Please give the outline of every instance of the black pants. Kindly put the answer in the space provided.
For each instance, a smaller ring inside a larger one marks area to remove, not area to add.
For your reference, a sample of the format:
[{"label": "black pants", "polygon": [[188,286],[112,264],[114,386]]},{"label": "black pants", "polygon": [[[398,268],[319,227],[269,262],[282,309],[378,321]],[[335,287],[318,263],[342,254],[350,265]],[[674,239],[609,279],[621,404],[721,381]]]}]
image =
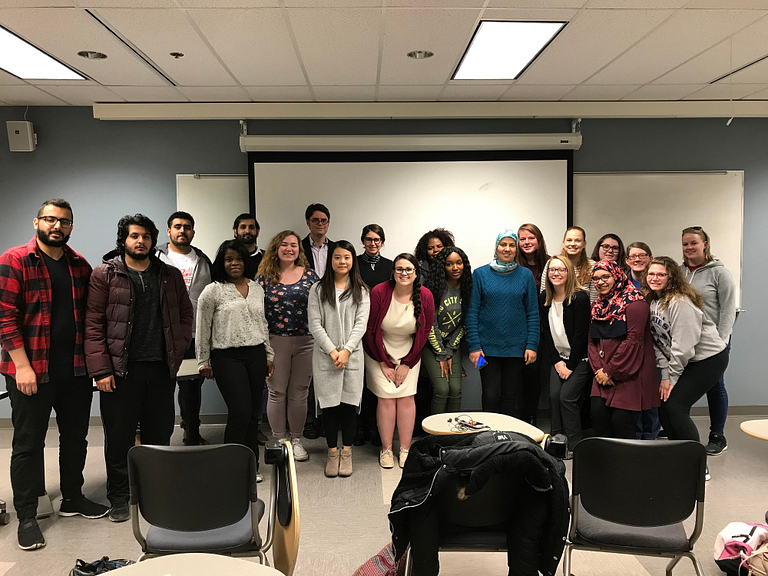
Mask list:
[{"label": "black pants", "polygon": [[374,393],[370,390],[364,382],[360,413],[357,416],[357,429],[363,431],[369,432],[377,430],[376,414],[377,410],[378,399]]},{"label": "black pants", "polygon": [[553,365],[550,369],[550,383],[551,431],[552,435],[563,433],[568,437],[568,450],[573,450],[574,446],[581,440],[583,435],[581,417],[581,412],[584,399],[585,381],[591,381],[594,376],[588,361],[580,361],[567,380],[562,380],[557,373]]},{"label": "black pants", "polygon": [[522,399],[522,390],[524,359],[519,357],[486,357],[487,365],[480,370],[482,387],[482,411],[500,413],[519,418],[524,418],[519,404]]},{"label": "black pants", "polygon": [[211,350],[211,364],[216,382],[227,405],[228,413],[224,437],[224,442],[242,444],[250,448],[256,456],[258,465],[259,448],[258,443],[259,417],[263,391],[267,370],[266,350],[263,344],[258,346]]},{"label": "black pants", "polygon": [[523,384],[522,388],[524,419],[531,424],[536,425],[542,382],[549,382],[549,378],[548,369],[549,365],[546,361],[542,363],[538,357],[536,361],[528,365],[524,365],[522,374]]},{"label": "black pants", "polygon": [[73,366],[59,368],[51,367],[49,382],[38,385],[38,393],[28,396],[18,391],[15,379],[9,375],[5,377],[12,409],[11,416],[14,429],[10,470],[14,504],[19,520],[35,518],[39,496],[46,492],[44,474],[44,446],[51,410],[55,410],[59,434],[59,452],[60,486],[63,499],[74,499],[80,496],[84,481],[83,474],[87,449],[87,437],[92,397],[92,384],[90,378],[73,376]]},{"label": "black pants", "polygon": [[699,433],[690,416],[690,410],[693,404],[706,394],[710,389],[717,385],[728,364],[729,355],[728,350],[724,350],[720,353],[698,362],[689,362],[673,388],[667,401],[662,403],[659,416],[663,426],[667,432],[670,440],[690,440],[699,441]]},{"label": "black pants", "polygon": [[[205,379],[202,377],[178,380],[178,402],[180,410],[181,420],[180,427],[186,431],[187,445],[199,445],[200,412],[202,397],[202,386]],[[193,339],[191,345],[185,352],[184,359],[191,359],[195,358],[195,340]]]},{"label": "black pants", "polygon": [[110,392],[100,392],[100,405],[105,437],[105,456],[107,472],[107,496],[112,505],[125,505],[129,496],[127,453],[134,444],[137,424],[141,425],[141,444],[168,445],[173,431],[175,417],[174,400],[175,380],[170,376],[167,363],[163,361],[147,362],[129,361],[125,377],[115,377],[116,388]]},{"label": "black pants", "polygon": [[640,411],[633,411],[610,407],[606,407],[606,401],[602,397],[596,396],[591,397],[591,418],[594,431],[597,436],[601,437],[605,437],[629,439],[635,439]]},{"label": "black pants", "polygon": [[336,448],[338,444],[338,434],[340,428],[342,432],[342,440],[343,446],[351,447],[355,433],[357,414],[357,407],[346,403],[342,403],[333,407],[323,408],[326,437],[327,444],[329,448]]}]

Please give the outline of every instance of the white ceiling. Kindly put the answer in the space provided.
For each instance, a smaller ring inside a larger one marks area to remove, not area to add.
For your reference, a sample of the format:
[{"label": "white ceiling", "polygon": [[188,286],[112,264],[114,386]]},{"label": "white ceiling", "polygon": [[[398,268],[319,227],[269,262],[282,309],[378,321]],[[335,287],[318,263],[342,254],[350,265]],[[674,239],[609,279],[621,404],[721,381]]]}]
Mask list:
[{"label": "white ceiling", "polygon": [[[0,0],[0,24],[89,77],[86,81],[23,81],[0,70],[0,105],[91,105],[95,102],[205,102],[584,101],[768,100],[768,58],[714,84],[716,78],[768,55],[768,0]],[[478,23],[484,19],[568,21],[566,27],[517,81],[451,81],[451,76]],[[107,53],[107,60],[93,61],[76,56],[83,49]],[[410,50],[432,50],[434,58],[416,61],[405,56]],[[169,53],[182,52],[185,57],[175,60]]]}]

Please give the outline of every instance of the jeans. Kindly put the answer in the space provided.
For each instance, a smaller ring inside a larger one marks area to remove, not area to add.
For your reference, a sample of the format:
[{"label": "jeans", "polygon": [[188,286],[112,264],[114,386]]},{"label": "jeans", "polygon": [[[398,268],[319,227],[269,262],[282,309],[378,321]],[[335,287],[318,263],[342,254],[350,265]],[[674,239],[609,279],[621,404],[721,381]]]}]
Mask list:
[{"label": "jeans", "polygon": [[[707,401],[709,409],[710,419],[710,432],[723,435],[728,412],[728,407],[729,403],[728,396],[725,386],[723,373],[715,385],[707,391]],[[729,356],[730,350],[730,338],[726,350]]]}]

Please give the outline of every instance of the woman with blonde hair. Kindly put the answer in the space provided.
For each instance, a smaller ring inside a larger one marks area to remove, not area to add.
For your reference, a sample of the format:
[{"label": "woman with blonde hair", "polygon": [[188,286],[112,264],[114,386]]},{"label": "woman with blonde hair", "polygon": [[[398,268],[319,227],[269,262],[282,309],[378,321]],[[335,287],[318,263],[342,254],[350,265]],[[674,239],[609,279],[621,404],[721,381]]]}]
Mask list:
[{"label": "woman with blonde hair", "polygon": [[309,455],[300,442],[307,413],[307,399],[312,373],[313,338],[309,331],[307,311],[310,287],[320,279],[309,266],[298,234],[290,230],[284,230],[276,235],[270,242],[257,272],[257,281],[265,292],[265,314],[269,328],[271,346],[274,351],[274,372],[268,383],[268,396],[267,414],[273,434],[277,440],[289,439],[292,445],[294,458],[299,461],[309,460]]},{"label": "woman with blonde hair", "polygon": [[[578,226],[571,226],[566,231],[563,238],[561,256],[568,257],[574,267],[578,284],[588,292],[591,304],[597,299],[598,293],[591,280],[592,269],[595,265],[595,261],[587,257],[586,250],[586,233],[584,229]],[[547,272],[546,268],[541,278],[541,285],[544,286]]]},{"label": "woman with blonde hair", "polygon": [[548,367],[547,374],[550,387],[551,425],[551,435],[565,434],[567,438],[568,455],[582,438],[581,413],[587,386],[591,383],[592,373],[587,357],[590,319],[590,306],[588,294],[578,283],[574,267],[569,258],[554,255],[548,262],[545,289],[539,296],[542,339],[541,351],[542,365]]}]

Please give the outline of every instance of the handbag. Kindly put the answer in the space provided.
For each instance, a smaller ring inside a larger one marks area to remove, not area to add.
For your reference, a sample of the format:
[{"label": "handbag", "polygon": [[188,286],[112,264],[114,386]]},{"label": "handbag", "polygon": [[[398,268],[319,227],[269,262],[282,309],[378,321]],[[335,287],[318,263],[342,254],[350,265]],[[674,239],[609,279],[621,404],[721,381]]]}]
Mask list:
[{"label": "handbag", "polygon": [[132,560],[124,559],[117,559],[111,560],[106,555],[99,560],[89,563],[77,558],[75,566],[70,572],[70,576],[88,576],[104,574],[110,571],[136,563]]}]

